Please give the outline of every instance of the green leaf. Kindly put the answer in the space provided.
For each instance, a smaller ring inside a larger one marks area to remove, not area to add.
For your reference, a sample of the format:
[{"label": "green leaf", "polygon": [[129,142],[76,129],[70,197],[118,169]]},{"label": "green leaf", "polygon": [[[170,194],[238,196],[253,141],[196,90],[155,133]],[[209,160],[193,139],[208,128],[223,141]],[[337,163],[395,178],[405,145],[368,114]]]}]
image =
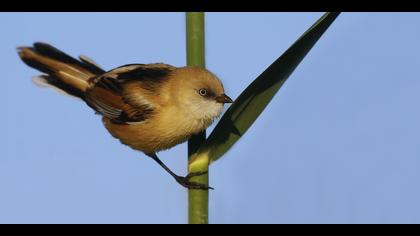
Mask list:
[{"label": "green leaf", "polygon": [[[215,161],[227,152],[242,136],[259,116],[286,80],[336,18],[340,13],[326,13],[305,32],[294,44],[247,87],[225,113],[213,131],[205,142],[198,150],[196,157],[205,157],[210,159],[210,161]],[[198,158],[192,158],[189,162],[194,162]]]}]

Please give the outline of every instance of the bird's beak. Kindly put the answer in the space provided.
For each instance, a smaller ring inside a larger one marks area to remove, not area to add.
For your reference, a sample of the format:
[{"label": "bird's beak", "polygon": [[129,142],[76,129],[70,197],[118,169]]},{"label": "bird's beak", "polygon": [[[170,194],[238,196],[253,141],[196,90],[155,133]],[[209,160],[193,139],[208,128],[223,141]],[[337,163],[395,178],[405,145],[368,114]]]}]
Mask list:
[{"label": "bird's beak", "polygon": [[225,94],[222,94],[218,96],[214,99],[219,103],[233,103],[233,101],[230,97]]}]

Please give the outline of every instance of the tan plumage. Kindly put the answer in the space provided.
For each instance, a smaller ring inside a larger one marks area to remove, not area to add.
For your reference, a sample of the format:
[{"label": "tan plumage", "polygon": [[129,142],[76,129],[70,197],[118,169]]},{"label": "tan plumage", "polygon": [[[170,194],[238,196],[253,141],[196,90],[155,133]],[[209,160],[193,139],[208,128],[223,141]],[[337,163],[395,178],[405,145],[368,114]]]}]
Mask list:
[{"label": "tan plumage", "polygon": [[54,87],[68,94],[82,99],[101,116],[105,126],[112,135],[123,143],[135,149],[146,153],[164,167],[175,179],[186,187],[203,188],[203,186],[188,182],[188,178],[183,178],[175,175],[156,158],[155,152],[169,148],[185,141],[192,135],[200,132],[205,129],[221,114],[224,103],[233,101],[225,95],[223,86],[220,80],[208,70],[194,67],[176,67],[162,63],[148,64],[133,64],[122,66],[106,72],[100,68],[90,59],[81,56],[79,61],[45,43],[35,43],[33,47],[22,47],[18,49],[21,59],[28,65],[45,73],[36,79],[38,84]]},{"label": "tan plumage", "polygon": [[[154,110],[152,119],[139,122],[133,122],[128,125],[112,122],[108,117],[103,117],[103,122],[112,135],[131,147],[146,153],[151,153],[160,150],[167,149],[175,145],[186,141],[191,135],[199,133],[210,125],[214,118],[221,114],[222,105],[217,103],[209,110],[215,110],[214,114],[204,115],[206,108],[199,104],[195,105],[186,105],[192,103],[196,101],[191,101],[190,94],[186,92],[179,91],[179,88],[185,80],[186,76],[201,76],[203,83],[212,83],[212,74],[197,68],[180,68],[175,70],[169,79],[174,81],[170,83],[163,83],[156,92],[158,96],[143,88],[138,84],[132,84],[127,86],[126,90],[128,95],[143,94],[142,96],[133,96],[132,102],[139,104],[147,104]],[[223,87],[215,85],[215,89],[221,94],[223,94]],[[181,86],[190,86],[185,84]]]}]

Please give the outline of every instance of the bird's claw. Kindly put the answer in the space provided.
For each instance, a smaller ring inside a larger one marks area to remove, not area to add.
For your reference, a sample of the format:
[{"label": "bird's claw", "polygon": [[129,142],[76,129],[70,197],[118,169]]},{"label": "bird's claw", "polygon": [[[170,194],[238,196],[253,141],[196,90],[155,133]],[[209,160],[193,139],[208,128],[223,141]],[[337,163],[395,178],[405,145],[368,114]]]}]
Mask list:
[{"label": "bird's claw", "polygon": [[203,172],[197,172],[189,173],[186,177],[178,176],[175,178],[178,183],[186,188],[190,189],[194,189],[207,190],[212,189],[213,191],[213,188],[209,186],[208,185],[190,181],[191,178],[196,176],[200,176],[208,173],[205,171]]}]

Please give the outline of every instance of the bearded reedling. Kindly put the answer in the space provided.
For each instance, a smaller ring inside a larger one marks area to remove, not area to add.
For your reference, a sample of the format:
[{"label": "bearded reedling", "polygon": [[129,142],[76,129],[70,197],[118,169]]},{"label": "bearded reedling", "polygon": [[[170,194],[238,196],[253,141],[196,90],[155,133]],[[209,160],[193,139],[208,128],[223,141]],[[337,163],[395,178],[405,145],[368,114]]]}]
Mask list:
[{"label": "bearded reedling", "polygon": [[205,130],[221,113],[224,103],[233,103],[232,99],[225,95],[222,83],[215,75],[208,70],[196,67],[175,67],[164,63],[146,64],[132,64],[124,65],[108,71],[103,70],[87,57],[80,56],[78,60],[47,44],[37,42],[31,47],[22,47],[18,48],[19,55],[26,64],[44,73],[38,77],[34,78],[34,82],[39,85],[51,87],[61,92],[81,99],[97,113],[101,115],[103,123],[111,135],[132,148],[143,152],[154,160],[160,165],[184,187],[194,189],[207,189],[211,187],[190,181],[190,177],[206,174],[202,172],[192,173],[184,177],[176,175],[157,157],[156,152],[167,149],[186,141],[193,135]]}]

